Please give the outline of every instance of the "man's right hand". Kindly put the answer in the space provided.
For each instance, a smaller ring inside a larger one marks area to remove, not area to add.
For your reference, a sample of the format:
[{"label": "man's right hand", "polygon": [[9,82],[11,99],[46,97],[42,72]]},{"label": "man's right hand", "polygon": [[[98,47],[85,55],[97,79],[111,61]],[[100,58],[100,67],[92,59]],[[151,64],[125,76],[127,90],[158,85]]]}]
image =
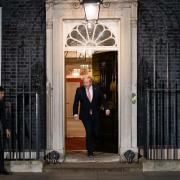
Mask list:
[{"label": "man's right hand", "polygon": [[6,133],[6,137],[9,139],[11,137],[11,133],[10,129],[6,129],[5,131]]},{"label": "man's right hand", "polygon": [[78,114],[75,114],[74,116],[74,120],[78,120],[79,118],[78,119]]}]

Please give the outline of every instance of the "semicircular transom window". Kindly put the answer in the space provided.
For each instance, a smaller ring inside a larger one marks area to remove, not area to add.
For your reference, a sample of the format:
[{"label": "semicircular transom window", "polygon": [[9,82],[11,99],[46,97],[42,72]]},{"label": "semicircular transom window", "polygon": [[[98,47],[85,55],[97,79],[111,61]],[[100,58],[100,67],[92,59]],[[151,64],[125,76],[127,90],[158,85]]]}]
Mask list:
[{"label": "semicircular transom window", "polygon": [[86,23],[87,24],[82,24],[75,26],[69,34],[68,34],[66,42],[66,47],[71,46],[69,47],[76,46],[117,46],[116,43],[114,34],[104,25],[100,24],[92,24],[90,25]]}]

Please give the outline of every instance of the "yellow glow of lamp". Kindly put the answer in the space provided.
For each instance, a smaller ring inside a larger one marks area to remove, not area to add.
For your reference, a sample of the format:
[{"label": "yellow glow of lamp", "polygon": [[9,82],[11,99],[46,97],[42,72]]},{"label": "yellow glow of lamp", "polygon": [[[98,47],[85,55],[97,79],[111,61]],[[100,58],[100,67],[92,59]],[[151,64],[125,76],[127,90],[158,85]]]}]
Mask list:
[{"label": "yellow glow of lamp", "polygon": [[84,7],[85,17],[88,22],[97,22],[99,18],[100,6],[101,3],[102,5],[103,1],[104,0],[80,0],[80,5],[81,3]]}]

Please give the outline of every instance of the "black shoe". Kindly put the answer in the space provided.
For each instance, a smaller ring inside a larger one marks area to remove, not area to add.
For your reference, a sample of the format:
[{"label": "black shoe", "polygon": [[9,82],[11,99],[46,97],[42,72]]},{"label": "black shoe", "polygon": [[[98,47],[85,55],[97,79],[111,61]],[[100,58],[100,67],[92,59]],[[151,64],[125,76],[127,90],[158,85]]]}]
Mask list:
[{"label": "black shoe", "polygon": [[1,171],[0,170],[0,175],[10,175],[12,174],[5,170]]},{"label": "black shoe", "polygon": [[93,152],[89,151],[87,153],[88,156],[91,155],[93,156],[94,155]]},{"label": "black shoe", "polygon": [[90,159],[94,159],[94,156],[92,152],[88,152],[88,158]]},{"label": "black shoe", "polygon": [[89,160],[94,160],[94,156],[92,155],[88,155]]}]

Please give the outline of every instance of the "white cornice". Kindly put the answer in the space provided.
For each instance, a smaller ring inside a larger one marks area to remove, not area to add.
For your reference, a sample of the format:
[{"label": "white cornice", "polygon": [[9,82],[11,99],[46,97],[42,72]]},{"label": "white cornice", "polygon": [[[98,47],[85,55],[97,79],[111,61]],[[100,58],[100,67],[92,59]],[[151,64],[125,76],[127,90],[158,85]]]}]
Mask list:
[{"label": "white cornice", "polygon": [[[57,4],[72,3],[77,3],[80,1],[78,0],[46,0],[46,3],[49,4],[50,3]],[[108,2],[109,3],[136,3],[139,1],[137,0],[104,0],[104,3]]]}]

